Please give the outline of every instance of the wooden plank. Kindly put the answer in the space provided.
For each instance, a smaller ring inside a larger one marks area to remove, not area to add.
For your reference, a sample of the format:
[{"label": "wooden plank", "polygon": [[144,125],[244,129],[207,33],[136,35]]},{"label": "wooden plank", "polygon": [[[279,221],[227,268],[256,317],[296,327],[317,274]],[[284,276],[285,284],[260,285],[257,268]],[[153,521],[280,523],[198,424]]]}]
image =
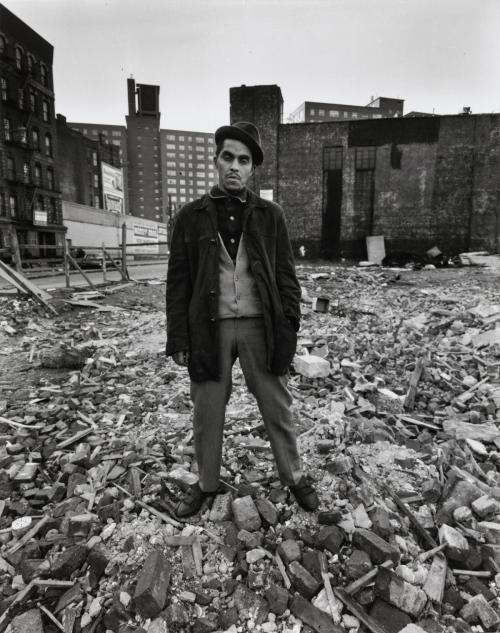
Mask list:
[{"label": "wooden plank", "polygon": [[426,580],[424,584],[423,589],[431,601],[440,604],[442,601],[447,573],[447,562],[444,556],[440,555],[435,555]]},{"label": "wooden plank", "polygon": [[411,377],[408,391],[405,398],[404,405],[405,410],[412,410],[414,407],[415,399],[417,392],[417,386],[424,368],[424,362],[422,358],[418,358],[417,362]]},{"label": "wooden plank", "polygon": [[392,499],[409,520],[421,538],[432,548],[439,546],[427,530],[423,527],[415,515],[400,498],[385,482],[380,482],[383,489]]},{"label": "wooden plank", "polygon": [[45,307],[50,310],[53,314],[58,315],[58,314],[54,307],[47,302],[51,300],[51,295],[31,282],[30,280],[21,273],[14,270],[0,260],[0,275],[19,290],[26,294],[30,295]]},{"label": "wooden plank", "polygon": [[[362,576],[345,587],[346,594],[353,595],[366,586],[376,577],[378,573],[379,567],[374,568]],[[392,568],[394,564],[392,560],[387,560],[379,566],[386,568]]]},{"label": "wooden plank", "polygon": [[385,629],[382,629],[376,621],[364,611],[364,609],[348,594],[342,589],[336,586],[333,590],[335,595],[339,598],[350,612],[359,619],[362,624],[372,633],[385,633]]},{"label": "wooden plank", "polygon": [[94,429],[85,429],[75,434],[71,437],[61,442],[57,446],[57,448],[60,449],[64,448],[76,442],[85,437],[94,431]]}]

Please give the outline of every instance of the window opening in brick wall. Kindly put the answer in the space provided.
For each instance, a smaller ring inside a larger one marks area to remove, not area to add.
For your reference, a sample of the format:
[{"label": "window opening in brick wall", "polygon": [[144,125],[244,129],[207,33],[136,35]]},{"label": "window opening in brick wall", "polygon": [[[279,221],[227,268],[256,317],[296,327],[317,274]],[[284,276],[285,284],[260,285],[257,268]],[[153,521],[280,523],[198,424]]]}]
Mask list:
[{"label": "window opening in brick wall", "polygon": [[355,154],[355,166],[356,170],[362,170],[367,169],[371,170],[375,169],[376,147],[357,147]]},{"label": "window opening in brick wall", "polygon": [[343,147],[325,147],[323,154],[323,170],[342,169],[342,165]]}]

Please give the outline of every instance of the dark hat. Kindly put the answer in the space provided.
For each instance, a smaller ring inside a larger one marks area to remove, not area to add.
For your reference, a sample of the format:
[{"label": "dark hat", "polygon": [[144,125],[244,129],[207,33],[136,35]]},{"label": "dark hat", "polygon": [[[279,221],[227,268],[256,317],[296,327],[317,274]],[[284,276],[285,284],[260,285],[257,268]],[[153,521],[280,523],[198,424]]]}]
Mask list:
[{"label": "dark hat", "polygon": [[215,133],[215,139],[216,145],[226,139],[236,139],[247,145],[251,152],[253,161],[256,166],[262,164],[264,158],[260,140],[260,135],[256,126],[249,122],[241,121],[228,126],[223,126],[217,129]]}]

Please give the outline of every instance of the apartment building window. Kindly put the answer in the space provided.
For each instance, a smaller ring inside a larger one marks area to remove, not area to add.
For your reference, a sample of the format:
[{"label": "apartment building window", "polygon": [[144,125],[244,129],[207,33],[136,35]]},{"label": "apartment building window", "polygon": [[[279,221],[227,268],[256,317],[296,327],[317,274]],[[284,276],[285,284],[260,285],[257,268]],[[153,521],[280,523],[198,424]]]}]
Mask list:
[{"label": "apartment building window", "polygon": [[312,108],[310,110],[310,115],[313,116],[315,115],[315,110],[316,109]]},{"label": "apartment building window", "polygon": [[[49,198],[48,221],[48,222],[52,224],[56,224],[60,222],[58,217],[56,200],[53,198]],[[96,199],[96,207],[98,203]]]},{"label": "apartment building window", "polygon": [[[7,215],[7,195],[5,192],[1,192],[0,197],[0,215],[5,216]],[[2,245],[1,241],[0,240],[0,245]]]},{"label": "apartment building window", "polygon": [[167,140],[175,140],[175,135],[169,134],[167,134],[166,137]]},{"label": "apartment building window", "polygon": [[1,76],[0,81],[0,87],[1,97],[2,101],[7,101],[8,99],[8,83],[6,78],[2,77]]},{"label": "apartment building window", "polygon": [[29,107],[30,111],[36,113],[37,109],[37,97],[36,93],[32,90],[30,90],[29,95]]},{"label": "apartment building window", "polygon": [[7,157],[7,178],[10,180],[14,180],[16,175],[15,168],[15,162],[13,157]]},{"label": "apartment building window", "polygon": [[174,150],[176,146],[174,145],[176,144],[168,143],[166,145],[167,150]]},{"label": "apartment building window", "polygon": [[6,46],[6,42],[4,37],[0,35],[0,54],[3,54],[5,51]]},{"label": "apartment building window", "polygon": [[42,182],[42,169],[40,164],[39,163],[35,163],[34,170],[34,182],[36,186],[41,186]]},{"label": "apartment building window", "polygon": [[346,111],[345,110],[343,114],[344,118],[348,118],[349,117],[349,113]]},{"label": "apartment building window", "polygon": [[23,182],[27,184],[29,184],[30,180],[30,166],[28,162],[24,162],[23,165]]},{"label": "apartment building window", "polygon": [[335,110],[329,110],[329,114],[330,118],[338,118],[339,116],[339,111]]},{"label": "apartment building window", "polygon": [[325,116],[325,110],[323,109],[319,109],[318,114],[320,116]]},{"label": "apartment building window", "polygon": [[22,70],[23,64],[23,53],[22,49],[18,46],[16,46],[15,49],[15,64],[17,69]]},{"label": "apartment building window", "polygon": [[94,167],[97,167],[98,165],[98,158],[97,153],[96,151],[92,151],[92,163]]},{"label": "apartment building window", "polygon": [[48,87],[48,70],[46,65],[42,63],[40,65],[40,80],[43,86]]},{"label": "apartment building window", "polygon": [[46,132],[45,137],[45,151],[47,156],[52,156],[53,154],[52,138],[50,134]]},{"label": "apartment building window", "polygon": [[117,137],[121,137],[122,134],[121,131],[113,130],[112,132],[112,136]]},{"label": "apartment building window", "polygon": [[42,102],[42,115],[43,121],[48,122],[50,122],[50,108],[49,103],[45,98]]},{"label": "apartment building window", "polygon": [[27,58],[27,68],[30,73],[33,71],[33,66],[34,68],[35,61],[32,55],[30,54],[28,54],[26,60]]},{"label": "apartment building window", "polygon": [[352,112],[351,116],[353,119],[357,119],[358,117],[358,113],[354,112]]},{"label": "apartment building window", "polygon": [[39,151],[40,147],[39,140],[39,133],[37,129],[32,127],[31,134],[32,148],[37,151]]},{"label": "apartment building window", "polygon": [[19,87],[18,92],[18,108],[24,110],[25,108],[25,93],[23,89]]},{"label": "apartment building window", "polygon": [[12,128],[10,119],[4,116],[3,123],[4,137],[5,141],[9,141],[12,140]]},{"label": "apartment building window", "polygon": [[35,203],[35,207],[37,210],[41,210],[43,211],[45,207],[44,199],[43,196],[37,196],[36,199]]},{"label": "apartment building window", "polygon": [[55,186],[54,185],[54,172],[52,168],[48,166],[47,171],[47,181],[48,189],[53,190],[54,190]]},{"label": "apartment building window", "polygon": [[14,218],[17,217],[17,198],[15,195],[11,194],[10,196],[9,194],[9,207],[10,217]]}]

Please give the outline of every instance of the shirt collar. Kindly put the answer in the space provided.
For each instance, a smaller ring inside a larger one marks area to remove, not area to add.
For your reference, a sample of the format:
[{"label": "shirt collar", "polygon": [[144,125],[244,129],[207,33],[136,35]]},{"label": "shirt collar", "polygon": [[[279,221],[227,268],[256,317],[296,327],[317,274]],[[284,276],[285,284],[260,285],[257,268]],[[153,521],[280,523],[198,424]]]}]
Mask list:
[{"label": "shirt collar", "polygon": [[242,203],[246,203],[248,198],[247,194],[247,190],[246,188],[238,195],[233,196],[224,191],[216,184],[209,192],[209,196],[213,199],[221,199],[225,198],[229,199],[233,198],[238,200]]}]

